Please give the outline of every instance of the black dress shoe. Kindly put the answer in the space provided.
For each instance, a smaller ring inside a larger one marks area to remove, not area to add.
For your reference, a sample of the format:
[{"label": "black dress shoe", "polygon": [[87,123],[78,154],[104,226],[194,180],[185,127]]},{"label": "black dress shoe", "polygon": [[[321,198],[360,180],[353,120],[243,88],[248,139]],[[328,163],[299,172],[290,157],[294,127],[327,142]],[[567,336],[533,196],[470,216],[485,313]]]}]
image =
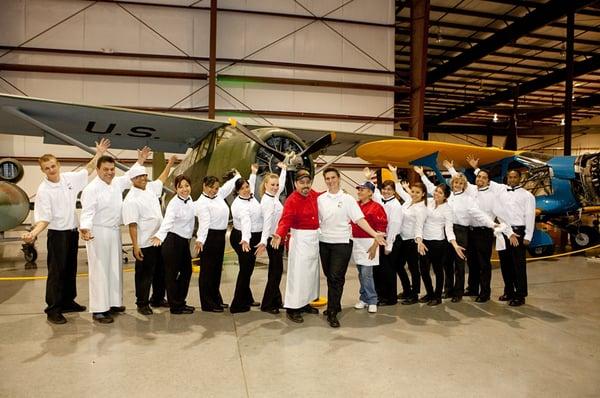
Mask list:
[{"label": "black dress shoe", "polygon": [[222,307],[213,307],[215,308],[207,309],[202,309],[202,311],[207,312],[213,312],[220,313],[224,312],[224,308]]},{"label": "black dress shoe", "polygon": [[456,303],[462,301],[462,296],[454,296],[453,298],[452,296],[451,302]]},{"label": "black dress shoe", "polygon": [[47,314],[47,319],[50,323],[57,324],[63,324],[67,323],[67,319],[60,313],[56,312],[52,312]]},{"label": "black dress shoe", "polygon": [[163,300],[159,302],[151,302],[150,305],[155,308],[163,307],[168,308],[170,307],[168,302],[165,300]]},{"label": "black dress shoe", "polygon": [[328,313],[327,317],[327,321],[331,328],[339,328],[340,326],[339,320],[337,318],[337,314],[335,313]]},{"label": "black dress shoe", "polygon": [[289,310],[286,314],[287,318],[292,321],[296,323],[303,323],[304,321],[304,320],[300,312],[299,311],[289,312]]},{"label": "black dress shoe", "polygon": [[225,309],[229,308],[229,304],[223,303],[222,302],[221,306],[224,310]]},{"label": "black dress shoe", "polygon": [[81,305],[75,302],[72,302],[72,303],[64,307],[61,312],[63,313],[82,312],[86,311],[86,306]]},{"label": "black dress shoe", "polygon": [[301,309],[301,311],[310,314],[319,314],[319,310],[309,305],[307,305]]},{"label": "black dress shoe", "polygon": [[389,306],[396,305],[397,303],[397,301],[395,301],[381,300],[382,301],[378,301],[377,305],[380,306]]},{"label": "black dress shoe", "polygon": [[275,308],[271,309],[265,309],[260,311],[266,312],[270,314],[276,315],[280,313],[279,309],[278,308]]},{"label": "black dress shoe", "polygon": [[514,299],[509,302],[509,306],[514,306],[512,307],[520,306],[525,304],[525,299]]},{"label": "black dress shoe", "polygon": [[431,299],[429,295],[426,295],[418,299],[418,302],[421,303],[428,303]]},{"label": "black dress shoe", "polygon": [[410,305],[418,303],[418,299],[415,297],[411,297],[406,299],[401,302],[402,305]]},{"label": "black dress shoe", "polygon": [[485,302],[489,301],[490,297],[478,296],[475,300],[475,302],[481,303],[485,303]]},{"label": "black dress shoe", "polygon": [[511,301],[512,299],[511,297],[505,294],[504,294],[497,299],[500,301]]},{"label": "black dress shoe", "polygon": [[410,298],[410,294],[405,292],[403,292],[397,295],[397,297],[398,299],[403,300],[409,298]]},{"label": "black dress shoe", "polygon": [[109,312],[114,314],[117,313],[121,313],[125,311],[126,309],[126,307],[124,306],[111,306],[109,310]]},{"label": "black dress shoe", "polygon": [[147,305],[145,306],[141,306],[137,308],[137,312],[143,315],[152,315],[153,313],[152,309]]},{"label": "black dress shoe", "polygon": [[442,303],[442,300],[440,299],[432,299],[426,304],[429,306],[436,306]]},{"label": "black dress shoe", "polygon": [[173,314],[191,314],[195,311],[185,307],[177,308],[171,308],[170,313]]},{"label": "black dress shoe", "polygon": [[110,312],[106,311],[108,312],[93,313],[93,320],[99,322],[97,323],[106,324],[113,323],[114,321],[113,317],[111,316]]},{"label": "black dress shoe", "polygon": [[466,296],[478,296],[479,294],[472,290],[468,289],[466,290],[465,291],[463,295]]},{"label": "black dress shoe", "polygon": [[442,296],[443,299],[448,299],[452,298],[452,295],[450,293],[446,292],[444,292]]},{"label": "black dress shoe", "polygon": [[184,305],[184,309],[185,308],[192,311],[193,312],[195,311],[195,307],[187,305]]},{"label": "black dress shoe", "polygon": [[262,304],[260,302],[254,301],[250,304],[250,306],[254,307],[258,307]]}]

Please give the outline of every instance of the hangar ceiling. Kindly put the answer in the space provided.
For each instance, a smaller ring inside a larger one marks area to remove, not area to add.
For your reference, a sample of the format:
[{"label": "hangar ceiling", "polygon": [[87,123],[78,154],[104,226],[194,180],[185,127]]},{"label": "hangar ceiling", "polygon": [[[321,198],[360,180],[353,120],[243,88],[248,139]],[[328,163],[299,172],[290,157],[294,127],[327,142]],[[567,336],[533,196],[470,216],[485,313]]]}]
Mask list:
[{"label": "hangar ceiling", "polygon": [[[514,98],[518,97],[518,126],[527,129],[528,134],[546,134],[557,131],[548,127],[560,126],[564,119],[564,111],[567,50],[567,8],[574,8],[573,75],[573,122],[600,116],[600,3],[596,1],[513,0],[430,0],[427,85],[425,96],[425,128],[430,132],[457,132],[481,134],[491,131],[502,136],[511,117]],[[408,77],[410,64],[410,7],[408,1],[396,1],[396,77],[398,82]],[[409,96],[402,93],[396,93],[396,118],[409,116]]]}]

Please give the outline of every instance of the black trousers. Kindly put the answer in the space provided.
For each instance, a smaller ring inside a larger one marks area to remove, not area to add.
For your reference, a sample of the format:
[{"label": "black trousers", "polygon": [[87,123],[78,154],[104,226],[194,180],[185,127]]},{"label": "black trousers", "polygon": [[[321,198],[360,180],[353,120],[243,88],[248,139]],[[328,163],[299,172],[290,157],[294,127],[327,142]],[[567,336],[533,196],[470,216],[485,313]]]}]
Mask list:
[{"label": "black trousers", "polygon": [[[135,266],[135,282],[136,304],[139,307],[148,305],[150,301],[155,304],[159,304],[163,300],[165,292],[165,279],[164,264],[160,247],[151,246],[141,249],[143,256],[143,262],[136,259]],[[151,300],[149,300],[150,290],[151,286],[153,294]]]},{"label": "black trousers", "polygon": [[[449,253],[448,241],[444,240],[425,240],[424,243],[428,250],[425,256],[421,256],[420,261],[420,267],[421,277],[426,290],[427,295],[431,298],[441,299],[444,282],[444,264]],[[430,273],[432,267],[435,277],[435,290],[434,290]]]},{"label": "black trousers", "polygon": [[468,266],[469,270],[467,288],[471,292],[481,297],[489,298],[491,294],[491,260],[492,250],[495,238],[493,233],[493,229],[485,227],[470,227],[468,240],[469,244],[468,249]]},{"label": "black trousers", "polygon": [[[404,293],[408,293],[412,297],[417,298],[420,291],[420,268],[419,264],[421,256],[418,254],[417,245],[413,238],[401,242],[397,266],[399,267],[398,274],[402,272],[406,275],[405,264],[408,263],[408,269],[410,273],[410,279],[411,283],[408,287],[404,287]],[[402,282],[402,275],[401,280]]]},{"label": "black trousers", "polygon": [[[465,271],[466,260],[459,258],[455,252],[453,258],[453,275],[454,277],[451,290],[448,290],[453,297],[462,297],[464,293]],[[469,239],[468,240],[469,232],[469,228],[461,225],[455,224],[453,230],[456,237],[456,241],[458,245],[466,249],[465,253],[468,253]]]},{"label": "black trousers", "polygon": [[58,313],[72,305],[77,294],[76,286],[77,259],[79,234],[76,229],[72,230],[48,230],[47,237],[47,259],[48,275],[46,283],[46,300],[47,306],[45,313]]},{"label": "black trousers", "polygon": [[382,247],[380,254],[380,265],[373,268],[373,274],[376,291],[380,302],[384,302],[388,304],[393,304],[397,303],[397,287],[396,276],[399,276],[402,286],[403,292],[410,292],[410,280],[404,266],[400,266],[400,256],[402,241],[401,235],[397,235],[390,253],[386,255]]},{"label": "black trousers", "polygon": [[222,307],[223,301],[220,291],[220,286],[223,264],[225,245],[225,238],[226,230],[214,230],[210,229],[208,233],[207,237],[203,246],[203,250],[200,255],[199,293],[202,311],[211,311],[212,309]]},{"label": "black trousers", "polygon": [[189,244],[189,240],[182,237],[174,233],[169,232],[162,245],[162,253],[165,269],[165,282],[168,300],[171,309],[179,310],[186,305],[186,298],[188,293],[192,270],[191,257]]},{"label": "black trousers", "polygon": [[331,313],[336,313],[341,311],[341,299],[345,282],[345,277],[352,251],[352,240],[348,243],[329,243],[319,242],[320,256],[323,271],[327,279],[328,291],[328,297],[327,310]]},{"label": "black trousers", "polygon": [[230,237],[230,244],[238,256],[239,268],[234,295],[230,308],[231,312],[250,310],[251,305],[254,301],[250,286],[251,277],[253,272],[256,260],[255,251],[255,247],[260,242],[261,232],[257,232],[251,233],[250,244],[250,251],[244,252],[240,243],[242,236],[242,232],[233,227]]},{"label": "black trousers", "polygon": [[267,244],[267,252],[269,260],[268,271],[268,277],[261,304],[261,311],[267,311],[282,308],[283,304],[283,301],[280,289],[280,284],[283,271],[283,245],[280,245],[278,249],[271,248],[271,238],[269,238]]},{"label": "black trousers", "polygon": [[521,226],[513,226],[512,229],[518,236],[519,245],[516,247],[511,246],[508,238],[504,236],[506,249],[499,252],[502,276],[503,276],[505,286],[504,290],[504,294],[510,298],[519,299],[524,299],[528,294],[526,267],[526,248],[523,243],[523,239],[525,234],[525,227]]}]

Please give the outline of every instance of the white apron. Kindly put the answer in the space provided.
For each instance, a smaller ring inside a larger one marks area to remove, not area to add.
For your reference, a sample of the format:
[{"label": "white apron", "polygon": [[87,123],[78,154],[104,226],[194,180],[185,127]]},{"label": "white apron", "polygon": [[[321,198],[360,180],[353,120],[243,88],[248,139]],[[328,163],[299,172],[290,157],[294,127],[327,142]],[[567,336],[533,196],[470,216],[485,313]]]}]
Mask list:
[{"label": "white apron", "polygon": [[319,287],[320,281],[318,230],[303,230],[291,229],[291,236],[289,246],[286,288],[284,302],[284,308],[296,309],[303,307],[319,297]]},{"label": "white apron", "polygon": [[121,254],[122,246],[120,229],[117,227],[105,227],[94,225],[91,232],[94,239],[86,242],[88,262],[89,300],[89,312],[107,312],[111,306],[122,306],[122,258]]},{"label": "white apron", "polygon": [[374,238],[352,238],[353,243],[352,254],[352,258],[355,264],[365,266],[375,266],[379,265],[379,253],[376,253],[375,257],[371,260],[368,255],[368,251],[373,243]]}]

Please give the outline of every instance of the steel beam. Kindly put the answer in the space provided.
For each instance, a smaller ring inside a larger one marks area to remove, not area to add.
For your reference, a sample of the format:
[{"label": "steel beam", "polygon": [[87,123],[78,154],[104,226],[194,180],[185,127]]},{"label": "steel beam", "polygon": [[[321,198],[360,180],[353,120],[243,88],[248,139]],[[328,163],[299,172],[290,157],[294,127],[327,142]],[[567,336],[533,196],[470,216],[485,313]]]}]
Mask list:
[{"label": "steel beam", "polygon": [[571,156],[572,138],[572,119],[573,87],[573,61],[574,39],[574,21],[575,17],[574,12],[570,12],[567,16],[566,41],[566,63],[565,72],[566,76],[565,81],[565,97],[564,104],[565,112],[564,116],[565,120],[564,131],[564,156]]},{"label": "steel beam", "polygon": [[424,134],[424,107],[425,93],[427,81],[427,54],[430,0],[412,0],[410,9],[411,27],[410,68],[410,82],[411,86],[410,97],[410,122],[409,135],[423,140]]},{"label": "steel beam", "polygon": [[215,119],[215,109],[216,87],[216,52],[217,30],[217,0],[211,0],[210,15],[210,25],[209,48],[209,70],[208,101],[208,119]]}]

